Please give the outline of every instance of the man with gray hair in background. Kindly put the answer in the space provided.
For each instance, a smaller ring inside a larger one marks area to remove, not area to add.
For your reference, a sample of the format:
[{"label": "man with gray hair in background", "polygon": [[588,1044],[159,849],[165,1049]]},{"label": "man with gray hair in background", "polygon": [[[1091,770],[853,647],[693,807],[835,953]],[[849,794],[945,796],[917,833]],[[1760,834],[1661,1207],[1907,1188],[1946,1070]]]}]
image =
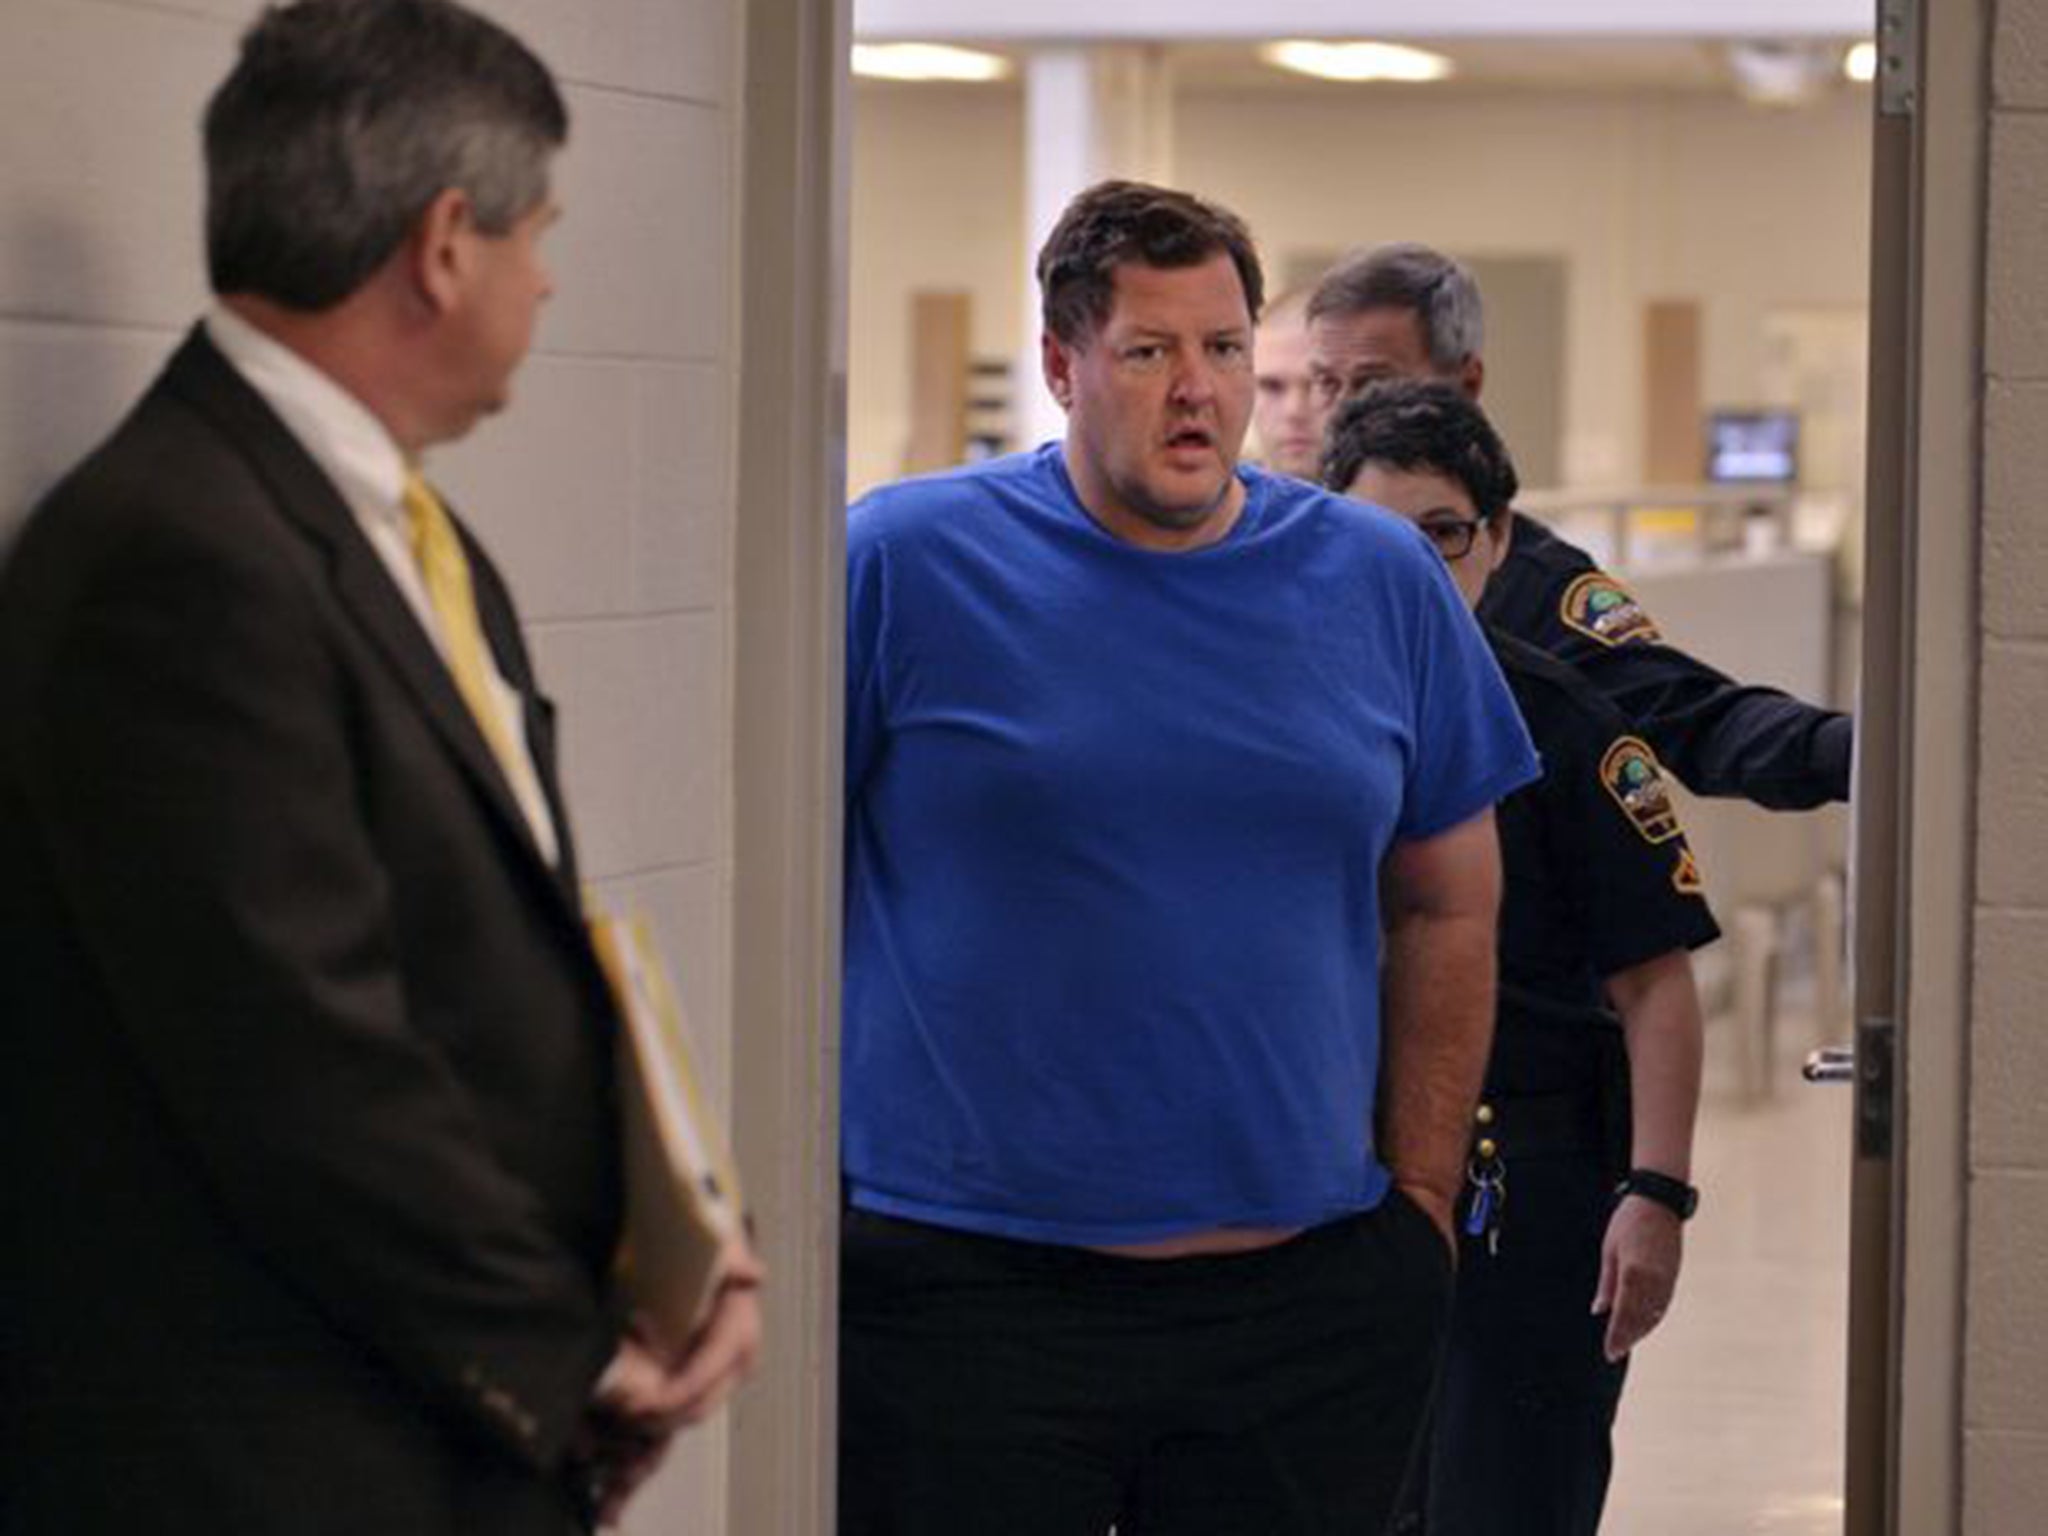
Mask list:
[{"label": "man with gray hair in background", "polygon": [[[1666,765],[1696,794],[1748,799],[1768,809],[1804,809],[1849,797],[1852,730],[1850,718],[1767,687],[1743,685],[1667,642],[1634,595],[1581,550],[1524,513],[1512,514],[1509,550],[1478,611],[1481,621],[1573,664],[1640,729]],[[1323,275],[1308,302],[1309,370],[1321,431],[1342,401],[1385,379],[1449,381],[1477,400],[1485,382],[1483,307],[1479,287],[1464,265],[1422,244],[1398,243],[1357,252]]]},{"label": "man with gray hair in background", "polygon": [[679,1425],[710,1413],[750,1368],[760,1330],[753,1255],[739,1251],[694,1347],[667,1355],[639,1339],[611,1282],[621,1207],[612,1002],[585,930],[571,830],[556,778],[552,710],[536,684],[503,579],[421,475],[421,457],[504,406],[552,281],[539,251],[568,115],[546,68],[511,34],[449,0],[303,0],[263,11],[205,114],[208,264],[217,299],[133,411],[30,517],[0,587],[0,1271],[0,1531],[315,1536],[563,1536],[615,1514]]}]

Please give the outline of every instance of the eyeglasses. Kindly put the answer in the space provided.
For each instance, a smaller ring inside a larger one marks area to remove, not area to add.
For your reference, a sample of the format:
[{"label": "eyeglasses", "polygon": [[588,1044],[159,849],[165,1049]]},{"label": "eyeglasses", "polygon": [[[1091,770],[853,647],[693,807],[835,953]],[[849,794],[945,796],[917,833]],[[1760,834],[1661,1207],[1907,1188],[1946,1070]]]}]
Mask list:
[{"label": "eyeglasses", "polygon": [[1422,520],[1417,525],[1430,540],[1442,558],[1449,562],[1456,562],[1469,554],[1474,545],[1478,531],[1484,526],[1484,519],[1441,517]]}]

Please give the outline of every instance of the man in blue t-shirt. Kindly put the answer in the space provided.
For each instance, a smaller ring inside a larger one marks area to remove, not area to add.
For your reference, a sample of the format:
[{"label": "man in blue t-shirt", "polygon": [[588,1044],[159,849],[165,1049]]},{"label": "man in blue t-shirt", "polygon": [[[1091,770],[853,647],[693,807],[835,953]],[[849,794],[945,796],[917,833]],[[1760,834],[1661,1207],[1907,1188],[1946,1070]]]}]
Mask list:
[{"label": "man in blue t-shirt", "polygon": [[1263,283],[1249,234],[1234,216],[1176,191],[1111,181],[1076,198],[1040,253],[1045,378],[1069,417],[1063,444],[876,492],[849,519],[841,1524],[845,1536],[1064,1536],[1375,1532],[1385,1521],[1413,1443],[1447,1306],[1454,1199],[1490,1033],[1499,866],[1491,806],[1537,772],[1516,708],[1438,558],[1404,522],[1236,462],[1252,405],[1251,341]]}]

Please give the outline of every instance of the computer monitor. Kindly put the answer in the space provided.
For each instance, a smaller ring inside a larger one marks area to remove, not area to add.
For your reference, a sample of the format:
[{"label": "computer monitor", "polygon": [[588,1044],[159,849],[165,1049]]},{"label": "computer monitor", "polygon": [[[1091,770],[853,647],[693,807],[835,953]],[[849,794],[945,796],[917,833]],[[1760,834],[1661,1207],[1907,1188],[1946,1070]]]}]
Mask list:
[{"label": "computer monitor", "polygon": [[1799,420],[1795,411],[1777,409],[1714,410],[1708,421],[1705,479],[1711,484],[1792,484],[1798,479],[1798,450]]}]

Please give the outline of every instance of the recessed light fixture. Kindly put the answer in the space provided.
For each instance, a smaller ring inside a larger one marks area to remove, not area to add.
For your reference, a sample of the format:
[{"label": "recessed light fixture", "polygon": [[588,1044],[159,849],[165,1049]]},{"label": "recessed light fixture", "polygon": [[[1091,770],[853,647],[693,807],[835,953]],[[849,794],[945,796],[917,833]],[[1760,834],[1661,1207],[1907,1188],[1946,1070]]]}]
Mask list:
[{"label": "recessed light fixture", "polygon": [[1866,84],[1874,81],[1877,71],[1877,51],[1874,41],[1865,40],[1855,44],[1846,51],[1843,61],[1842,72],[1847,79],[1853,82]]},{"label": "recessed light fixture", "polygon": [[1795,108],[1809,103],[1833,76],[1838,64],[1833,45],[1803,40],[1757,39],[1728,42],[1723,50],[1736,93],[1749,104],[1771,108]]},{"label": "recessed light fixture", "polygon": [[1390,81],[1417,83],[1443,80],[1452,73],[1452,62],[1442,55],[1407,46],[1371,41],[1330,42],[1292,39],[1262,44],[1258,56],[1276,67],[1324,79],[1349,82]]},{"label": "recessed light fixture", "polygon": [[852,49],[852,72],[863,77],[904,81],[952,81],[985,82],[1005,79],[1011,72],[1010,61],[1000,55],[945,45],[921,43],[896,43],[888,44],[855,44]]}]

